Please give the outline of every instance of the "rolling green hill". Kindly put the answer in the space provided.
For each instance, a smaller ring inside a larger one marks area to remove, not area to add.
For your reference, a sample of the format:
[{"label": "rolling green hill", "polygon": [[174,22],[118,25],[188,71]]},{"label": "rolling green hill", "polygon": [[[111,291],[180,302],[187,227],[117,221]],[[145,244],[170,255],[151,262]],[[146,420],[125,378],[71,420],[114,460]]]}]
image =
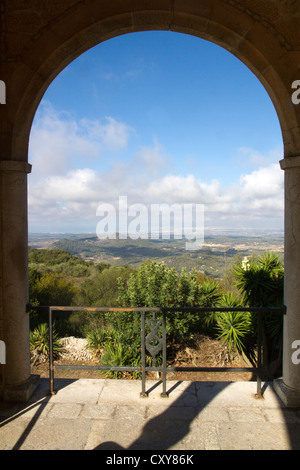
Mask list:
[{"label": "rolling green hill", "polygon": [[[195,268],[208,276],[221,278],[232,263],[243,257],[267,251],[274,251],[278,253],[283,253],[283,238],[281,234],[254,236],[224,235],[211,235],[206,237],[204,246],[200,250],[188,252],[185,248],[185,240],[162,240],[142,239],[134,240],[130,239],[100,240],[95,236],[84,234],[46,235],[29,235],[29,246],[37,248],[44,248],[54,250],[58,249],[85,261],[89,261],[93,264],[105,263],[118,266],[126,265],[133,267],[137,267],[147,259],[163,262],[169,267],[173,267],[179,272],[185,266],[188,270]],[[75,262],[65,254],[61,255],[66,257],[68,261],[76,264],[78,272],[84,268],[80,266],[79,260]]]}]

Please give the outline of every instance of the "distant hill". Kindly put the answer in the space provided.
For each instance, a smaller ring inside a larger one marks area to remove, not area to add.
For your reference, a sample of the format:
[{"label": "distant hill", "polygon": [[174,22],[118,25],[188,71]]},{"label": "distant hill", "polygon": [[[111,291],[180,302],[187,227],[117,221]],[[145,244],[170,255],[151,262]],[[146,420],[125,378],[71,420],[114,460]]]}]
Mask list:
[{"label": "distant hill", "polygon": [[[71,255],[96,264],[101,263],[108,263],[112,265],[125,265],[136,267],[147,259],[163,262],[169,267],[173,267],[179,272],[184,266],[188,270],[195,268],[209,276],[222,277],[233,261],[247,255],[256,254],[266,251],[272,251],[283,254],[283,234],[270,234],[258,236],[248,236],[220,234],[207,236],[203,247],[196,251],[186,251],[185,246],[185,240],[162,240],[142,239],[134,240],[130,239],[122,240],[118,239],[114,240],[100,240],[95,236],[87,234],[41,234],[29,235],[29,247],[56,250],[63,250]],[[68,255],[60,253],[62,257]]]}]

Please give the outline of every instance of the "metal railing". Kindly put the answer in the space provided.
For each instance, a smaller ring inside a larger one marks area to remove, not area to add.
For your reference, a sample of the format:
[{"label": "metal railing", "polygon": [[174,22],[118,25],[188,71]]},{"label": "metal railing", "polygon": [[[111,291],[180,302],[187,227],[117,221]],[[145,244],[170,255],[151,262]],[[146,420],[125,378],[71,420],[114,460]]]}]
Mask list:
[{"label": "metal railing", "polygon": [[[162,376],[162,390],[161,397],[167,397],[167,372],[251,372],[256,374],[257,388],[256,397],[261,399],[262,393],[262,389],[261,384],[262,380],[263,352],[262,335],[263,315],[273,313],[286,314],[286,306],[276,307],[240,307],[216,308],[206,307],[134,308],[79,307],[51,306],[34,306],[28,305],[27,311],[43,309],[48,309],[49,327],[49,390],[50,394],[54,394],[54,369],[81,370],[135,372],[140,372],[142,375],[142,390],[140,394],[141,397],[147,397],[146,386],[146,372],[151,371],[161,372]],[[167,316],[175,312],[201,314],[205,313],[230,312],[257,313],[257,363],[256,367],[227,367],[167,366],[166,321],[167,323]],[[141,366],[130,366],[70,365],[54,364],[53,349],[53,323],[54,313],[63,312],[67,311],[72,312],[78,311],[87,312],[133,312],[140,313],[141,317]],[[157,367],[155,361],[158,353],[162,353],[162,365]],[[152,358],[152,366],[146,366],[146,350]],[[152,313],[152,318],[147,318],[146,313]],[[146,336],[146,326],[150,331]]]}]

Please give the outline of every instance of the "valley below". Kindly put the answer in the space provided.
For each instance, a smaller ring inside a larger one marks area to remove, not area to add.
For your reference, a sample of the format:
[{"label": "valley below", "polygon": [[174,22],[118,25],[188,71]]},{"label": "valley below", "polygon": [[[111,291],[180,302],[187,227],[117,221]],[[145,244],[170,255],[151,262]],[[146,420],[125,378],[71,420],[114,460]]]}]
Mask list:
[{"label": "valley below", "polygon": [[148,259],[163,263],[170,268],[174,268],[179,272],[184,267],[188,271],[194,268],[207,276],[218,278],[222,278],[231,265],[239,261],[246,256],[258,255],[267,251],[276,253],[283,258],[284,246],[283,233],[270,231],[258,233],[216,232],[208,233],[200,250],[186,250],[185,239],[139,239],[135,240],[129,239],[109,239],[101,240],[93,234],[29,234],[29,244],[30,248],[47,249],[58,249],[65,250],[73,255],[94,263],[106,263],[111,265],[137,267]]}]

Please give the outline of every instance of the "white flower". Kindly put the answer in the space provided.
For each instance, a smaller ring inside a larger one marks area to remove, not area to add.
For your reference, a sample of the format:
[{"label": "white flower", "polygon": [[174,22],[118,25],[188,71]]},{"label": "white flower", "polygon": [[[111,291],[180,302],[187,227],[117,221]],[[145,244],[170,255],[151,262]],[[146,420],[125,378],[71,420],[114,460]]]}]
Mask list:
[{"label": "white flower", "polygon": [[243,270],[247,271],[250,267],[250,262],[248,257],[244,257],[242,261],[242,266]]}]

